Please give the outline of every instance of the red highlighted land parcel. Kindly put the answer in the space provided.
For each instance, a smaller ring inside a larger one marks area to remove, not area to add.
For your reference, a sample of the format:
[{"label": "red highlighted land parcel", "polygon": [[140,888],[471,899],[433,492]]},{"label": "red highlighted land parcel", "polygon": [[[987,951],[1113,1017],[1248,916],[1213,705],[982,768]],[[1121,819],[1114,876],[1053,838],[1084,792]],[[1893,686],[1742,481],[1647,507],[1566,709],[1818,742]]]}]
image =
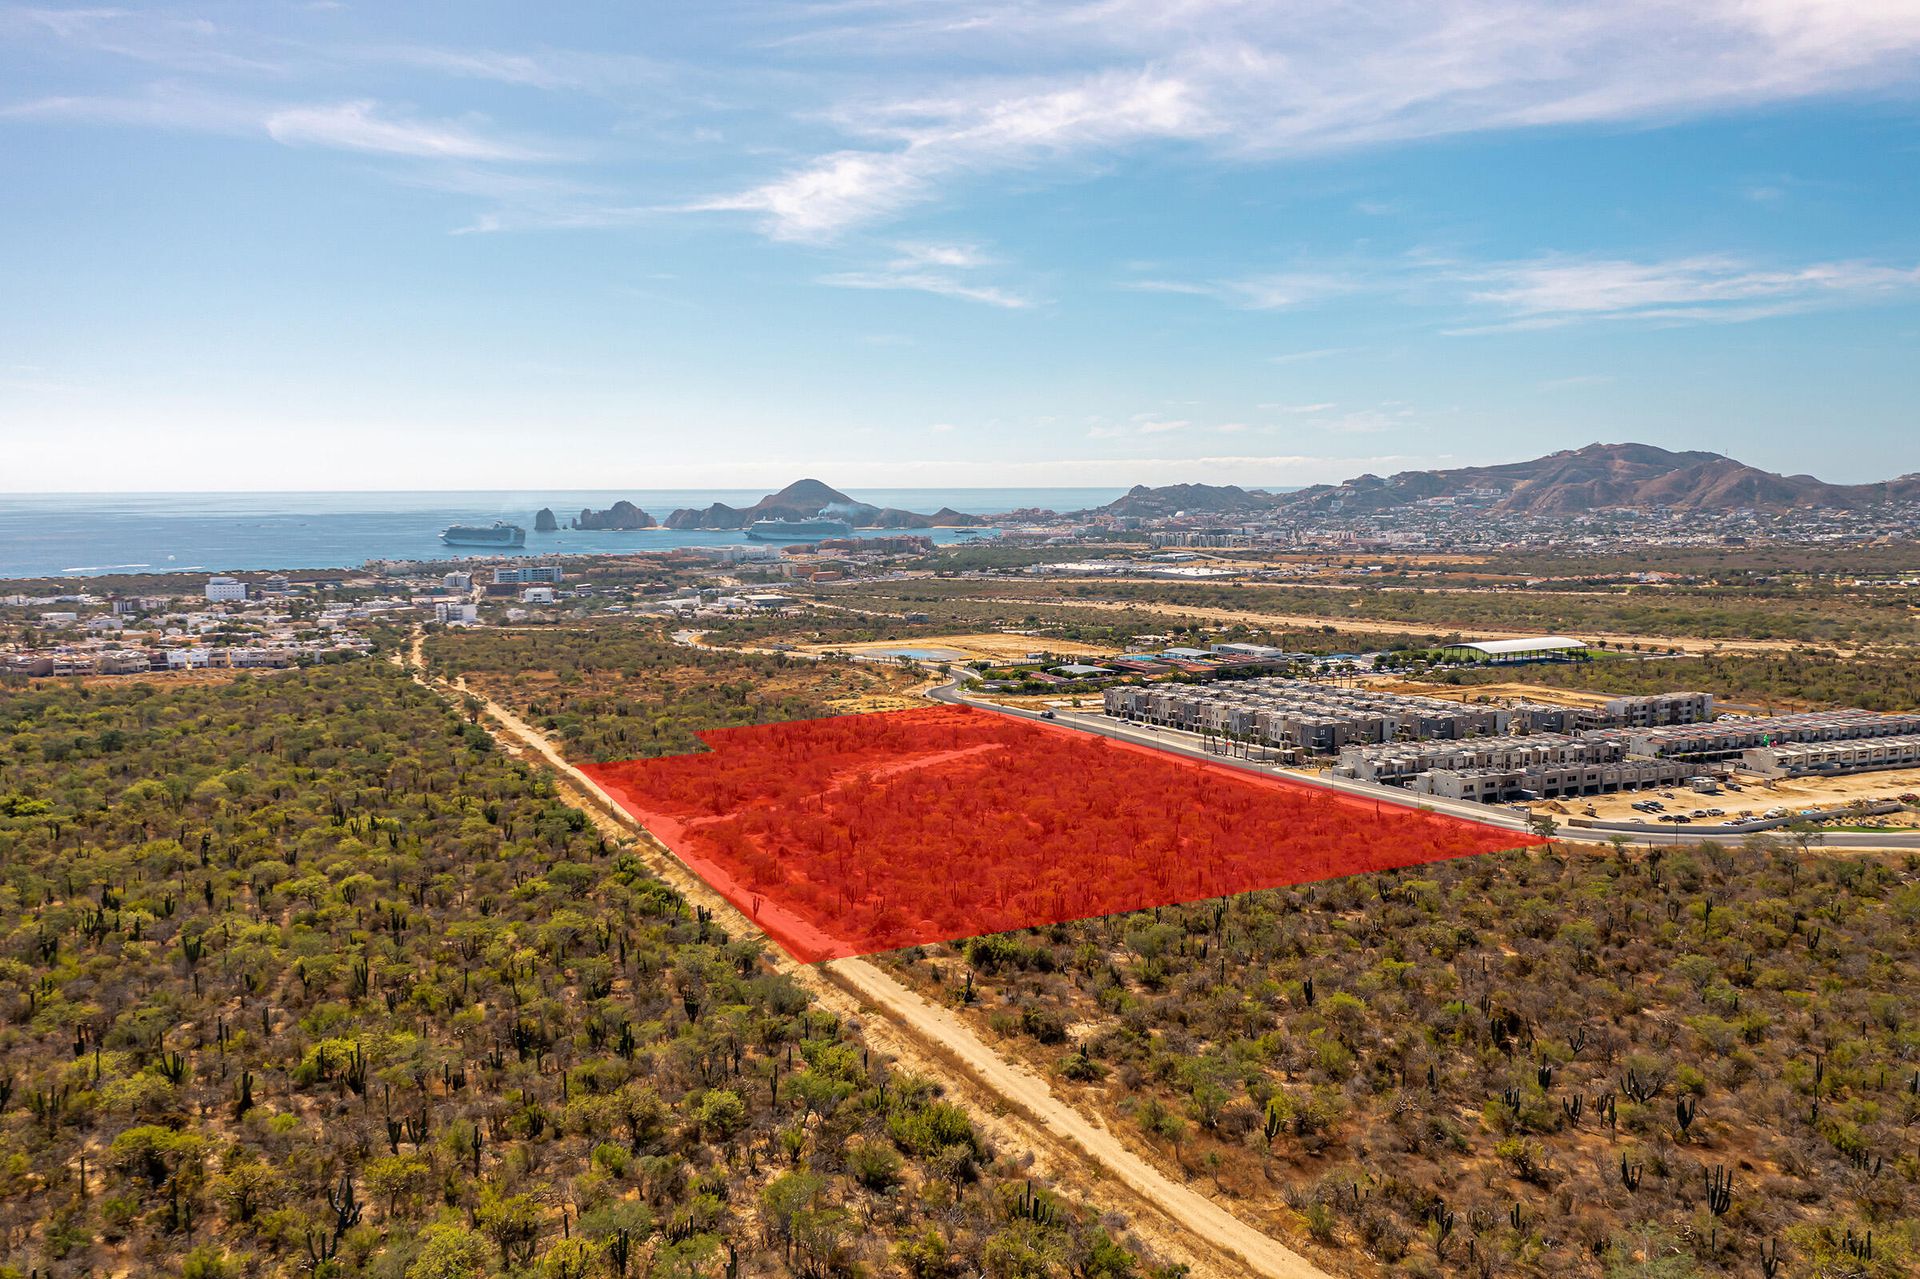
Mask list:
[{"label": "red highlighted land parcel", "polygon": [[1082,732],[962,707],[939,707],[710,731],[701,735],[711,753],[585,766],[602,788],[795,957],[810,962],[1490,852],[1540,842],[1516,832],[1236,770]]}]

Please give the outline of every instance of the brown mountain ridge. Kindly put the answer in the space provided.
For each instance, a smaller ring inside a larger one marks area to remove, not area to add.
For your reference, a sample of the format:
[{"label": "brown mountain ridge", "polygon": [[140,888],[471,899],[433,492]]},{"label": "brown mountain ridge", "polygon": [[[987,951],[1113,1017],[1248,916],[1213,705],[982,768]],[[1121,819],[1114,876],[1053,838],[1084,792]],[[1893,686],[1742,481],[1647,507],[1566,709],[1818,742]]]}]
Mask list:
[{"label": "brown mountain ridge", "polygon": [[1618,508],[1665,508],[1682,511],[1721,512],[1748,509],[1770,512],[1813,509],[1862,509],[1891,502],[1920,501],[1920,474],[1861,485],[1832,485],[1809,475],[1783,476],[1713,452],[1675,452],[1646,444],[1595,444],[1520,462],[1440,470],[1406,471],[1384,478],[1367,473],[1337,485],[1317,485],[1281,495],[1227,486],[1179,485],[1156,489],[1139,487],[1099,510],[1115,515],[1157,515],[1179,510],[1228,514],[1253,511],[1387,511],[1434,498],[1480,497],[1496,513],[1557,515]]}]

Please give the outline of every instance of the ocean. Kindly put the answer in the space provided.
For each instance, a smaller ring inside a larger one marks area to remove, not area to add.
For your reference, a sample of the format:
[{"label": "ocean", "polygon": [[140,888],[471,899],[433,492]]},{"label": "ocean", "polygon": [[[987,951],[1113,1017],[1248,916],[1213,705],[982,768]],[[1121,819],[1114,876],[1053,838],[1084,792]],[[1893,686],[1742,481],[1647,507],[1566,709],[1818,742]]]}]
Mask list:
[{"label": "ocean", "polygon": [[[563,526],[583,508],[601,510],[624,498],[661,520],[673,510],[721,502],[741,508],[762,499],[764,490],[661,491],[553,491],[90,494],[0,494],[0,579],[156,572],[201,572],[357,568],[370,560],[541,557],[745,543],[744,532],[647,531],[534,533],[534,513],[550,506]],[[860,490],[851,496],[877,506],[930,512],[945,506],[967,514],[991,515],[1029,507],[1078,511],[1120,497],[1121,488]],[[519,551],[479,551],[445,546],[438,533],[452,523],[487,524],[498,518],[527,528],[527,545]],[[964,541],[982,531],[945,529],[929,531],[938,544]]]}]

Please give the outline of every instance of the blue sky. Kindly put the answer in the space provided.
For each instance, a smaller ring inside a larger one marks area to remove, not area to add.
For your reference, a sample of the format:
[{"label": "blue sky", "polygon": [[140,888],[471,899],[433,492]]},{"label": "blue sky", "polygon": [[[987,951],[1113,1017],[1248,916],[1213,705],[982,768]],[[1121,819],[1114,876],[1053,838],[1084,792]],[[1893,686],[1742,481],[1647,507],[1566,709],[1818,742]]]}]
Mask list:
[{"label": "blue sky", "polygon": [[1311,482],[1376,471],[1510,459],[1604,439],[1719,450],[1771,468],[1853,482],[1920,470],[1920,0],[1706,0],[1692,5],[1473,0],[1450,4],[1231,0],[834,0],[811,4],[249,3],[0,9],[0,490],[759,486],[813,473],[843,486]]}]

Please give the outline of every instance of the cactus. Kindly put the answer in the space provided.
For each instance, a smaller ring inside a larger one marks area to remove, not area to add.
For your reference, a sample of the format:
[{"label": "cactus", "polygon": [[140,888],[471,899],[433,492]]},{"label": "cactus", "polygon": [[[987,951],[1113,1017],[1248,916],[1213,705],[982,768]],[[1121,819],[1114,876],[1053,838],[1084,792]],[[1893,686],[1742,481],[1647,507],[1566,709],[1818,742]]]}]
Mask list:
[{"label": "cactus", "polygon": [[1619,1173],[1622,1184],[1630,1192],[1636,1191],[1640,1185],[1643,1174],[1643,1166],[1629,1163],[1627,1155],[1623,1152],[1619,1157]]},{"label": "cactus", "polygon": [[1781,1259],[1777,1240],[1773,1240],[1770,1249],[1768,1243],[1762,1242],[1759,1253],[1763,1275],[1763,1279],[1777,1279],[1781,1266]]},{"label": "cactus", "polygon": [[1676,1100],[1675,1107],[1676,1120],[1683,1139],[1688,1136],[1697,1112],[1696,1102],[1690,1097],[1682,1097]]},{"label": "cactus", "polygon": [[1707,1206],[1714,1217],[1724,1216],[1731,1206],[1733,1180],[1730,1171],[1724,1168],[1716,1168],[1702,1171],[1706,1181],[1707,1195]]},{"label": "cactus", "polygon": [[1058,1223],[1058,1211],[1043,1195],[1034,1192],[1030,1178],[1017,1196],[1011,1214],[1014,1218],[1026,1219],[1043,1226],[1050,1226]]},{"label": "cactus", "polygon": [[253,1090],[253,1077],[250,1071],[243,1070],[240,1080],[234,1115],[236,1120],[243,1118],[254,1105]]}]

